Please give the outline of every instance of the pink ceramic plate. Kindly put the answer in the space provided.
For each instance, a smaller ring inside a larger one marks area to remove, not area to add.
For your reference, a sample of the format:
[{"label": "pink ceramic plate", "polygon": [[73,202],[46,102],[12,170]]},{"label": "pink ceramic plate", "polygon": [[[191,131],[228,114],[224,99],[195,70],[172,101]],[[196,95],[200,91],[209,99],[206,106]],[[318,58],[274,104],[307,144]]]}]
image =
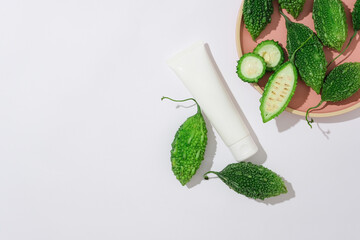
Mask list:
[{"label": "pink ceramic plate", "polygon": [[[265,40],[269,39],[273,39],[279,42],[285,50],[287,32],[284,19],[279,13],[277,1],[274,1],[274,12],[272,16],[272,21],[255,41],[253,41],[242,20],[242,5],[240,9],[237,22],[236,35],[236,41],[239,58],[244,53],[252,52],[256,45]],[[295,114],[304,116],[307,109],[318,104],[321,98],[321,96],[315,93],[312,89],[305,85],[303,81],[299,80],[296,91],[286,110]],[[325,103],[319,108],[313,111],[310,116],[317,117],[325,117],[339,115],[353,110],[360,107],[360,90],[357,93],[347,100],[335,103]],[[360,38],[358,34],[351,44],[349,48],[329,69],[330,70],[341,63],[348,62],[360,62]],[[314,30],[314,24],[312,18],[312,10],[313,0],[307,0],[303,11],[296,20],[284,10],[285,14],[293,21],[302,23]],[[351,15],[352,10],[356,0],[343,0],[347,17],[349,29],[348,35],[348,39],[345,44],[346,45],[353,34]],[[268,72],[254,87],[261,93],[270,75]],[[337,52],[325,47],[324,49],[328,63],[339,53]]]}]

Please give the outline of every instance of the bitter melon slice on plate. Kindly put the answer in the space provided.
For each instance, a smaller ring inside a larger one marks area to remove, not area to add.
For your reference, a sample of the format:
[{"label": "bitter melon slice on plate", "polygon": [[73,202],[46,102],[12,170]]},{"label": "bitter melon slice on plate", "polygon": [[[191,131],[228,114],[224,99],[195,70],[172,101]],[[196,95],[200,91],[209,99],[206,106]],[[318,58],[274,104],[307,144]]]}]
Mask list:
[{"label": "bitter melon slice on plate", "polygon": [[262,118],[264,123],[269,121],[276,117],[283,112],[289,103],[291,99],[294,94],[296,88],[298,76],[296,68],[294,64],[290,61],[283,64],[269,79],[268,83],[266,84],[262,98],[260,100],[261,103],[260,108]]},{"label": "bitter melon slice on plate", "polygon": [[272,40],[266,40],[257,45],[258,46],[254,49],[254,53],[259,55],[264,58],[264,59],[266,63],[266,70],[269,71],[273,71],[277,69],[284,61],[284,52],[280,45],[276,41]]},{"label": "bitter melon slice on plate", "polygon": [[260,80],[259,79],[263,77],[266,71],[266,64],[263,58],[260,56],[256,54],[252,53],[248,53],[244,55],[243,55],[238,62],[237,69],[237,73],[238,75],[243,81],[252,83],[256,83]]}]

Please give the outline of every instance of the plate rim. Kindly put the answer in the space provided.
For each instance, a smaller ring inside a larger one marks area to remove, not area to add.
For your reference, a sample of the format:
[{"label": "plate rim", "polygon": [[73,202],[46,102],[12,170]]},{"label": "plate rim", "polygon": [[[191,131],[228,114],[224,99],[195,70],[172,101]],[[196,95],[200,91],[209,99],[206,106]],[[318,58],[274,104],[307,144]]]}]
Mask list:
[{"label": "plate rim", "polygon": [[[235,30],[236,37],[236,44],[237,52],[239,59],[243,54],[242,55],[241,38],[240,40],[241,36],[240,30],[242,22],[243,8],[243,1],[238,12],[236,26],[236,32]],[[309,117],[320,117],[318,118],[325,117],[329,117],[341,115],[352,111],[358,108],[360,108],[360,101],[359,103],[344,109],[332,112],[324,113],[311,113],[310,112]],[[285,110],[288,112],[301,116],[305,116],[307,112],[304,112],[288,107]],[[263,91],[257,83],[251,83],[252,86],[262,95]]]}]

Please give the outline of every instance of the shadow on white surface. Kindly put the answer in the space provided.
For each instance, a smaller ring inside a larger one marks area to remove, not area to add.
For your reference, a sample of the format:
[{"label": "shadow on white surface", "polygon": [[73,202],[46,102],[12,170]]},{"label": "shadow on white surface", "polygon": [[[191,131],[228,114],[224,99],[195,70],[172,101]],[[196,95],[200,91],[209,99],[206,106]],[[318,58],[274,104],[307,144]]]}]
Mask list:
[{"label": "shadow on white surface", "polygon": [[[338,116],[337,116],[321,118],[314,118],[313,127],[314,131],[316,129],[315,125],[323,135],[328,139],[330,139],[330,135],[331,133],[330,129],[325,129],[323,125],[320,123],[339,123],[349,121],[360,118],[360,109],[356,109],[352,111]],[[286,112],[285,112],[275,119],[277,127],[279,132],[283,132],[288,130],[293,127],[298,123],[307,125],[307,123],[305,119],[305,117],[293,114]],[[309,130],[311,130],[310,128],[309,126]]]},{"label": "shadow on white surface", "polygon": [[286,194],[282,194],[278,196],[269,198],[264,200],[255,200],[258,202],[263,203],[269,205],[274,205],[282,203],[289,200],[293,198],[295,198],[295,192],[291,184],[292,183],[290,183],[284,179],[283,178],[286,187],[288,191]]},{"label": "shadow on white surface", "polygon": [[288,130],[296,125],[301,120],[302,116],[300,116],[286,112],[283,112],[281,115],[276,118],[275,118],[277,129],[278,127],[278,132],[280,132],[280,133],[285,131]]},{"label": "shadow on white surface", "polygon": [[[356,109],[348,113],[346,113],[342,115],[324,118],[314,118],[313,117],[314,121],[312,124],[313,128],[316,129],[316,128],[323,134],[326,139],[330,139],[331,130],[329,128],[325,128],[323,124],[321,123],[339,123],[349,121],[360,118],[360,109]],[[304,124],[307,124],[305,120]],[[311,130],[310,128],[309,126],[309,130]]]},{"label": "shadow on white surface", "polygon": [[337,123],[349,121],[356,119],[360,117],[360,108],[358,109],[356,109],[348,113],[347,113],[337,116],[322,118],[314,118],[314,123]]},{"label": "shadow on white surface", "polygon": [[254,155],[245,161],[250,162],[254,164],[259,165],[260,165],[264,164],[267,158],[267,155],[263,148],[256,137],[255,135],[255,138],[253,134],[250,135],[252,135],[254,140],[258,147],[258,152]]},{"label": "shadow on white surface", "polygon": [[205,115],[204,114],[204,118],[207,126],[208,134],[207,132],[208,141],[205,153],[205,155],[204,159],[196,173],[192,178],[190,182],[185,185],[189,188],[192,188],[200,184],[202,180],[204,180],[203,176],[206,172],[210,171],[212,166],[213,166],[214,159],[216,154],[217,144],[216,138],[212,127],[209,121]]},{"label": "shadow on white surface", "polygon": [[318,128],[324,136],[325,138],[329,140],[331,138],[329,136],[331,132],[328,128],[328,130],[324,130],[320,125],[321,124],[317,123],[316,124]]}]

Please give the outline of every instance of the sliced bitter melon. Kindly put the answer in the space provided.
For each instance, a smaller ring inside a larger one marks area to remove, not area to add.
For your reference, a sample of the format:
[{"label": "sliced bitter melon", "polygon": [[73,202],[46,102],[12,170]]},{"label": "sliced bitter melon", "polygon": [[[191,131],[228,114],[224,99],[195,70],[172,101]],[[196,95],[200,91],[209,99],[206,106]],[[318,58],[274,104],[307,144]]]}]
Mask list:
[{"label": "sliced bitter melon", "polygon": [[291,99],[294,94],[296,88],[298,76],[297,71],[295,66],[292,62],[288,61],[281,66],[269,79],[268,83],[266,84],[263,95],[260,101],[261,102],[260,109],[262,118],[264,123],[268,122],[277,116],[284,111]]},{"label": "sliced bitter melon", "polygon": [[291,57],[289,61],[280,66],[280,67],[275,73],[271,75],[265,87],[263,95],[259,102],[261,102],[260,109],[262,118],[264,123],[269,121],[276,117],[283,112],[289,103],[291,99],[295,92],[298,76],[297,70],[294,63],[295,57],[297,52],[313,38],[314,34],[311,34],[306,41],[302,42],[300,46],[295,50]]},{"label": "sliced bitter melon", "polygon": [[240,79],[241,79],[246,82],[254,83],[258,83],[259,79],[263,77],[266,71],[266,64],[263,58],[260,56],[256,54],[252,53],[248,53],[244,55],[243,55],[238,62],[237,69],[237,73]]},{"label": "sliced bitter melon", "polygon": [[257,45],[258,46],[254,49],[254,53],[259,55],[264,58],[264,59],[266,63],[266,70],[269,71],[275,71],[284,61],[284,52],[280,45],[276,41],[272,40],[266,40]]}]

